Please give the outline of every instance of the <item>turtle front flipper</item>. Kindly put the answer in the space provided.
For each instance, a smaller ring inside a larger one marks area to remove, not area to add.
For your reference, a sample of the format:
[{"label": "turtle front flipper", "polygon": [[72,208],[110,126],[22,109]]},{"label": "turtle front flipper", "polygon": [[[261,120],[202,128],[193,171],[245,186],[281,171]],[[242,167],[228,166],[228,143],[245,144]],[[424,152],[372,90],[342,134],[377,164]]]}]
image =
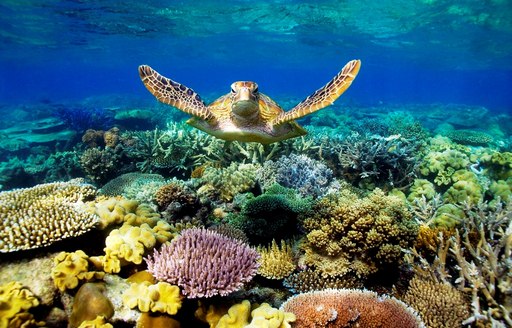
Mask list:
[{"label": "turtle front flipper", "polygon": [[204,120],[210,120],[214,118],[214,116],[204,103],[198,94],[191,89],[181,84],[163,76],[147,65],[141,65],[139,68],[139,74],[142,81],[148,90],[160,101],[173,106],[184,112],[198,117]]},{"label": "turtle front flipper", "polygon": [[340,72],[329,82],[323,87],[319,89],[305,99],[289,111],[282,113],[274,119],[273,123],[277,125],[297,119],[312,113],[333,104],[336,99],[347,90],[357,75],[359,71],[361,63],[360,60],[352,60],[346,64]]}]

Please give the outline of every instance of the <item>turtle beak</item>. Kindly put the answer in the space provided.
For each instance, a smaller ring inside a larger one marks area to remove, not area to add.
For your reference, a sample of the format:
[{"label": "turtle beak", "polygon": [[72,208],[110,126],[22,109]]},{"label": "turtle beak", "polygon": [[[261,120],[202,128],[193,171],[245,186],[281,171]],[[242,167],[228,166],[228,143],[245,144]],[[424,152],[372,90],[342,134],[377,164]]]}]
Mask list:
[{"label": "turtle beak", "polygon": [[248,101],[252,100],[252,101],[256,100],[253,98],[255,98],[251,91],[246,87],[241,87],[238,94],[238,101]]}]

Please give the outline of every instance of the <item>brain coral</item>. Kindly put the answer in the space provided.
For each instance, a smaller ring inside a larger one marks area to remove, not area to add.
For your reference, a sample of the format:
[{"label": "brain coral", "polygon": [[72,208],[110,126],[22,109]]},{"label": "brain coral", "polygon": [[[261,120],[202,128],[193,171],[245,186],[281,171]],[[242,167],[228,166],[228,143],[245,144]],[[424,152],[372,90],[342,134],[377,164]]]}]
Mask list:
[{"label": "brain coral", "polygon": [[79,179],[66,182],[58,182],[38,185],[34,187],[1,192],[0,197],[0,252],[9,252],[46,246],[63,239],[80,235],[88,231],[97,224],[99,219],[95,214],[87,212],[83,202],[96,196],[96,190],[92,185],[84,184]]},{"label": "brain coral", "polygon": [[331,327],[335,328],[350,327],[372,328],[376,327],[385,328],[426,328],[421,320],[412,309],[402,302],[392,297],[382,296],[370,291],[364,290],[342,289],[326,289],[326,290],[304,293],[292,297],[282,304],[281,309],[295,314],[296,320],[294,327],[299,328],[316,328]]},{"label": "brain coral", "polygon": [[312,213],[304,220],[303,224],[307,234],[304,246],[306,253],[304,260],[305,264],[315,267],[325,276],[342,276],[348,273],[354,274],[360,278],[365,278],[370,274],[378,271],[381,266],[392,264],[396,264],[402,257],[401,249],[410,246],[415,240],[418,228],[406,206],[405,200],[394,196],[386,196],[380,189],[376,189],[366,197],[360,198],[349,190],[344,190],[336,194],[326,196],[314,205]]},{"label": "brain coral", "polygon": [[232,239],[212,231],[204,229],[193,228],[183,230],[180,236],[173,239],[170,244],[166,244],[161,248],[160,252],[156,251],[153,255],[146,258],[149,272],[158,280],[177,285],[182,288],[182,292],[189,298],[210,297],[217,295],[225,296],[241,288],[245,282],[250,281],[257,271],[258,265],[257,261],[259,256],[256,251],[238,240]]}]

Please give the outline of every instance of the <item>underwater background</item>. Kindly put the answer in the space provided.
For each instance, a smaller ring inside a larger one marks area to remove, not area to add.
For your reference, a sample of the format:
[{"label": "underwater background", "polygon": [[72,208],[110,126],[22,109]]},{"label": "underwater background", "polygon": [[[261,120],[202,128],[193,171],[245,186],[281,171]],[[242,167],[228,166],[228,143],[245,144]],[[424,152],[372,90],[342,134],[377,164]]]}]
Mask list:
[{"label": "underwater background", "polygon": [[[512,327],[512,12],[512,4],[508,0],[289,1],[60,1],[4,0],[0,5],[0,288],[0,327],[351,327]],[[253,81],[286,111],[329,82],[352,59],[361,59],[361,70],[347,91],[331,106],[296,120],[309,134],[265,145],[255,142],[224,141],[184,124],[191,116],[156,100],[143,85],[137,70],[142,63],[197,92],[207,104],[228,93],[234,81]]]}]

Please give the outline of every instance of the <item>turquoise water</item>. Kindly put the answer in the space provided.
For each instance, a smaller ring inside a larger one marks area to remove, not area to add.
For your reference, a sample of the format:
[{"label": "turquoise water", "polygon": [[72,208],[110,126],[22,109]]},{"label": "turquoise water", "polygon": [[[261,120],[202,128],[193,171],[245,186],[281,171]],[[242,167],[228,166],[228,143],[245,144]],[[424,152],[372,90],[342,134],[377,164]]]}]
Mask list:
[{"label": "turquoise water", "polygon": [[[228,312],[252,327],[311,327],[316,319],[319,327],[345,319],[359,327],[512,327],[512,3],[508,0],[382,0],[167,1],[2,0],[0,10],[0,327],[77,327],[100,316],[115,327],[220,327]],[[278,108],[264,110],[263,93],[289,111],[331,80],[348,61],[361,59],[361,69],[351,85],[332,106],[283,124],[264,124],[278,118]],[[168,83],[171,96],[192,95],[194,108],[170,101],[180,109],[158,102],[140,80],[138,66],[149,65],[163,75],[182,84]],[[246,99],[231,107],[204,110],[198,98],[208,104],[226,94]],[[257,309],[275,317],[274,326],[250,310],[248,304],[266,304]],[[234,81],[256,81],[259,94],[243,83],[237,95],[229,89]],[[296,293],[308,301],[292,305]],[[208,306],[219,314],[205,318]],[[346,306],[347,292],[354,303]],[[173,285],[155,284],[154,278]],[[317,297],[305,292],[319,290]],[[219,324],[210,320],[223,316]]]}]

